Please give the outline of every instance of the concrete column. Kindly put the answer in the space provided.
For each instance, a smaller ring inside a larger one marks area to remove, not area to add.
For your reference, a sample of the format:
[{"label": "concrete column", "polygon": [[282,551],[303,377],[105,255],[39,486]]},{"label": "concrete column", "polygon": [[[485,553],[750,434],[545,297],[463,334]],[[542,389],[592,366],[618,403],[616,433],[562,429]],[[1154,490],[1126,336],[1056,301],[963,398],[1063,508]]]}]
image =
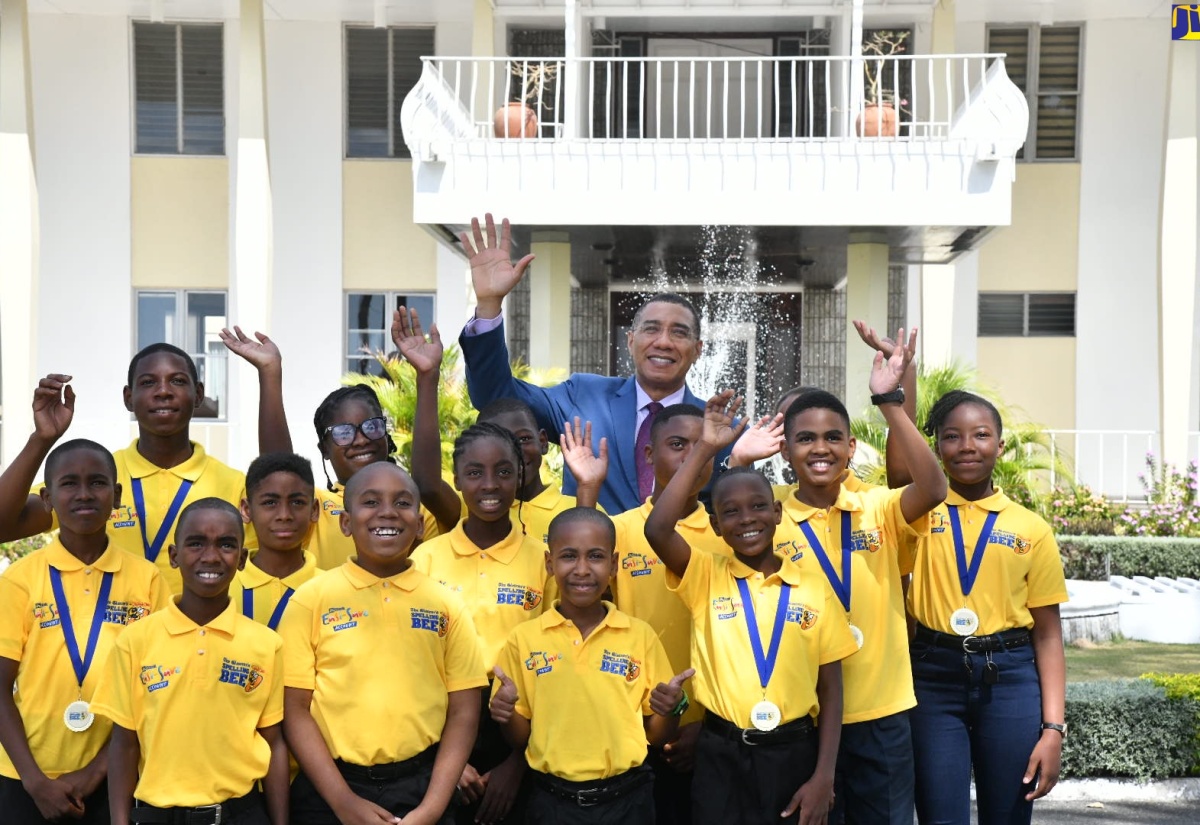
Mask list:
[{"label": "concrete column", "polygon": [[472,316],[468,308],[468,296],[474,297],[470,285],[470,276],[469,267],[460,252],[440,241],[436,246],[436,276],[437,292],[436,311],[438,327],[444,342],[454,341],[465,320]]},{"label": "concrete column", "polygon": [[37,296],[39,245],[38,196],[36,177],[27,8],[27,0],[0,0],[0,113],[0,349],[2,376],[3,429],[0,433],[0,462],[9,463],[23,446],[32,429],[31,394],[37,380]]},{"label": "concrete column", "polygon": [[530,286],[530,364],[539,369],[556,368],[570,370],[571,247],[568,234],[559,232],[546,232],[533,234],[531,249],[536,258],[527,275]]},{"label": "concrete column", "polygon": [[[956,54],[956,9],[955,0],[944,0],[934,5],[930,29],[930,43],[929,54]],[[935,122],[949,122],[953,114],[950,110],[952,100],[945,96],[939,101],[936,95],[932,99],[923,99],[920,104],[926,107],[942,105],[939,111],[918,112],[919,116]],[[934,73],[945,71],[945,66],[935,64]],[[955,83],[961,82],[956,76]],[[927,94],[921,98],[930,98]]]},{"label": "concrete column", "polygon": [[852,417],[859,415],[868,406],[870,393],[868,387],[871,365],[868,353],[850,322],[861,319],[878,330],[886,328],[888,317],[888,269],[889,247],[882,233],[866,232],[851,232],[847,253],[846,307],[846,387],[844,401]]},{"label": "concrete column", "polygon": [[920,286],[920,318],[916,322],[919,328],[919,354],[921,362],[930,367],[946,365],[954,359],[954,339],[955,269],[954,265],[923,265],[921,269]]},{"label": "concrete column", "polygon": [[1197,365],[1195,360],[1197,285],[1200,189],[1198,185],[1198,128],[1200,124],[1197,73],[1200,67],[1193,44],[1174,40],[1170,45],[1165,145],[1163,155],[1163,185],[1159,215],[1160,249],[1158,273],[1159,321],[1160,407],[1163,459],[1181,468],[1188,463],[1188,430],[1193,428],[1192,410],[1198,390]]},{"label": "concrete column", "polygon": [[566,62],[564,66],[563,89],[563,138],[570,139],[578,137],[582,126],[580,98],[582,65],[578,60],[586,54],[584,45],[587,31],[584,21],[581,5],[577,0],[565,0],[564,28]]},{"label": "concrete column", "polygon": [[[269,166],[266,114],[266,73],[263,0],[241,0],[238,42],[238,113],[234,177],[234,263],[230,277],[231,319],[245,330],[267,330],[271,328],[270,309],[272,286],[272,198]],[[258,453],[257,434],[257,374],[249,366],[239,362],[231,364],[231,393],[229,417],[231,431],[229,462],[234,466],[244,466]]]},{"label": "concrete column", "polygon": [[[496,30],[491,0],[474,0],[473,22],[471,44],[471,57],[493,57],[496,53]],[[482,122],[490,120],[496,104],[492,96],[497,91],[490,88],[484,79],[488,77],[485,64],[479,68],[481,80],[477,86],[473,103],[474,109],[472,117],[473,122]]]}]

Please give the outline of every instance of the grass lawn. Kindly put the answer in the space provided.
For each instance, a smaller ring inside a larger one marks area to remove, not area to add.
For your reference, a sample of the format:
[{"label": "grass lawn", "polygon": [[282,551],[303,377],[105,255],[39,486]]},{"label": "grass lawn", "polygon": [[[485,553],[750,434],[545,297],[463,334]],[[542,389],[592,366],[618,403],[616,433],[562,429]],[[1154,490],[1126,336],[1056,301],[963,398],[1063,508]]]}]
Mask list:
[{"label": "grass lawn", "polygon": [[1067,675],[1068,681],[1090,681],[1129,678],[1135,678],[1147,672],[1184,673],[1200,673],[1200,645],[1163,644],[1130,640],[1118,640],[1102,644],[1089,644],[1085,647],[1071,645],[1066,647]]}]

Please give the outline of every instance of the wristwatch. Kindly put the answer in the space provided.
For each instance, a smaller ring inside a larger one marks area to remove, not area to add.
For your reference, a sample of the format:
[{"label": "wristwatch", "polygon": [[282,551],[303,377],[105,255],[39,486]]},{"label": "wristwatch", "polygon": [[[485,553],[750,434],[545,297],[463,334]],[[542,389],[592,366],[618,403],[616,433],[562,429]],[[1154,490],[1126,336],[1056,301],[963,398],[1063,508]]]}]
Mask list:
[{"label": "wristwatch", "polygon": [[902,388],[898,387],[892,391],[880,394],[872,394],[871,399],[871,403],[876,406],[884,404],[903,404],[905,398],[905,394]]},{"label": "wristwatch", "polygon": [[690,703],[686,693],[683,693],[679,701],[669,714],[670,717],[680,717],[687,711],[690,706]]},{"label": "wristwatch", "polygon": [[1057,731],[1061,734],[1064,741],[1067,737],[1068,727],[1066,723],[1061,724],[1043,721],[1041,724],[1041,730],[1053,730]]}]

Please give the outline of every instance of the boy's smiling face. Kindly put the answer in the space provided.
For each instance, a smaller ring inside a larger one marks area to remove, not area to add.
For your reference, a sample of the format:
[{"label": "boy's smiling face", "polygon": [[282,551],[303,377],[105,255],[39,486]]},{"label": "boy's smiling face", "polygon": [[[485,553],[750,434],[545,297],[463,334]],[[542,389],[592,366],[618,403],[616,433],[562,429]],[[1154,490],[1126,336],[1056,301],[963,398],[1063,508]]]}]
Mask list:
[{"label": "boy's smiling face", "polygon": [[133,385],[123,389],[125,407],[134,414],[140,429],[157,436],[171,436],[187,429],[195,411],[203,399],[203,384],[194,382],[186,362],[176,354],[169,352],[154,352],[144,357],[135,365]]},{"label": "boy's smiling face", "polygon": [[739,558],[754,558],[773,551],[775,530],[782,517],[782,505],[775,500],[770,485],[762,475],[757,473],[739,473],[719,480],[714,490],[712,524],[715,532],[720,535]]},{"label": "boy's smiling face", "polygon": [[61,456],[45,479],[46,484],[41,493],[42,501],[54,511],[62,529],[77,535],[90,535],[104,532],[112,510],[119,502],[120,488],[112,474],[111,461],[93,450],[80,448]]},{"label": "boy's smiling face", "polygon": [[406,472],[389,462],[378,462],[357,472],[346,488],[340,524],[343,533],[354,540],[359,566],[378,576],[393,575],[407,567],[407,560],[413,544],[423,536],[424,524],[420,514],[419,496],[415,484]]},{"label": "boy's smiling face", "polygon": [[317,521],[319,513],[318,503],[315,498],[313,486],[292,472],[278,471],[265,476],[243,503],[242,514],[254,526],[261,548],[284,552],[300,549],[312,523]]},{"label": "boy's smiling face", "polygon": [[796,474],[798,482],[813,488],[829,488],[840,484],[843,472],[847,469],[855,451],[856,441],[849,433],[846,420],[836,411],[819,407],[813,407],[796,414],[788,423],[787,431],[786,456]]},{"label": "boy's smiling face", "polygon": [[185,513],[176,527],[175,542],[168,549],[171,565],[180,570],[185,590],[204,598],[212,598],[226,594],[237,571],[244,567],[248,554],[243,545],[243,528],[239,519],[231,512],[222,509],[204,508]]},{"label": "boy's smiling face", "polygon": [[602,525],[591,521],[577,521],[564,526],[552,535],[547,553],[547,571],[556,581],[562,601],[579,608],[589,607],[600,601],[614,573],[615,555],[611,532]]},{"label": "boy's smiling face", "polygon": [[[678,471],[702,435],[703,420],[700,416],[684,415],[677,415],[654,428],[652,443],[647,447],[649,459],[653,462],[656,491],[661,492]],[[690,494],[695,496],[705,487],[712,475],[712,462],[708,463]]]}]

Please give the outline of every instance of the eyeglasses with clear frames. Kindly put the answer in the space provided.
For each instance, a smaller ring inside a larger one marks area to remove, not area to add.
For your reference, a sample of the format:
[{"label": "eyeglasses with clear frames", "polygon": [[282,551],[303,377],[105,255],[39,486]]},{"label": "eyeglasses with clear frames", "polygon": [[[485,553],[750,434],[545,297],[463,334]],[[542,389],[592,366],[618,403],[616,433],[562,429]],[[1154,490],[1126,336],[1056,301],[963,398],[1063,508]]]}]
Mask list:
[{"label": "eyeglasses with clear frames", "polygon": [[335,445],[344,447],[350,445],[355,439],[357,432],[361,431],[368,439],[373,441],[383,439],[387,433],[386,419],[382,417],[373,417],[365,420],[359,425],[348,423],[336,424],[326,428],[324,432],[328,435]]},{"label": "eyeglasses with clear frames", "polygon": [[[663,325],[657,322],[649,321],[642,324],[634,330],[636,335],[647,338],[656,338],[662,335]],[[684,342],[692,340],[694,336],[693,331],[686,326],[677,324],[668,327],[668,334],[671,340],[679,342]]]}]

